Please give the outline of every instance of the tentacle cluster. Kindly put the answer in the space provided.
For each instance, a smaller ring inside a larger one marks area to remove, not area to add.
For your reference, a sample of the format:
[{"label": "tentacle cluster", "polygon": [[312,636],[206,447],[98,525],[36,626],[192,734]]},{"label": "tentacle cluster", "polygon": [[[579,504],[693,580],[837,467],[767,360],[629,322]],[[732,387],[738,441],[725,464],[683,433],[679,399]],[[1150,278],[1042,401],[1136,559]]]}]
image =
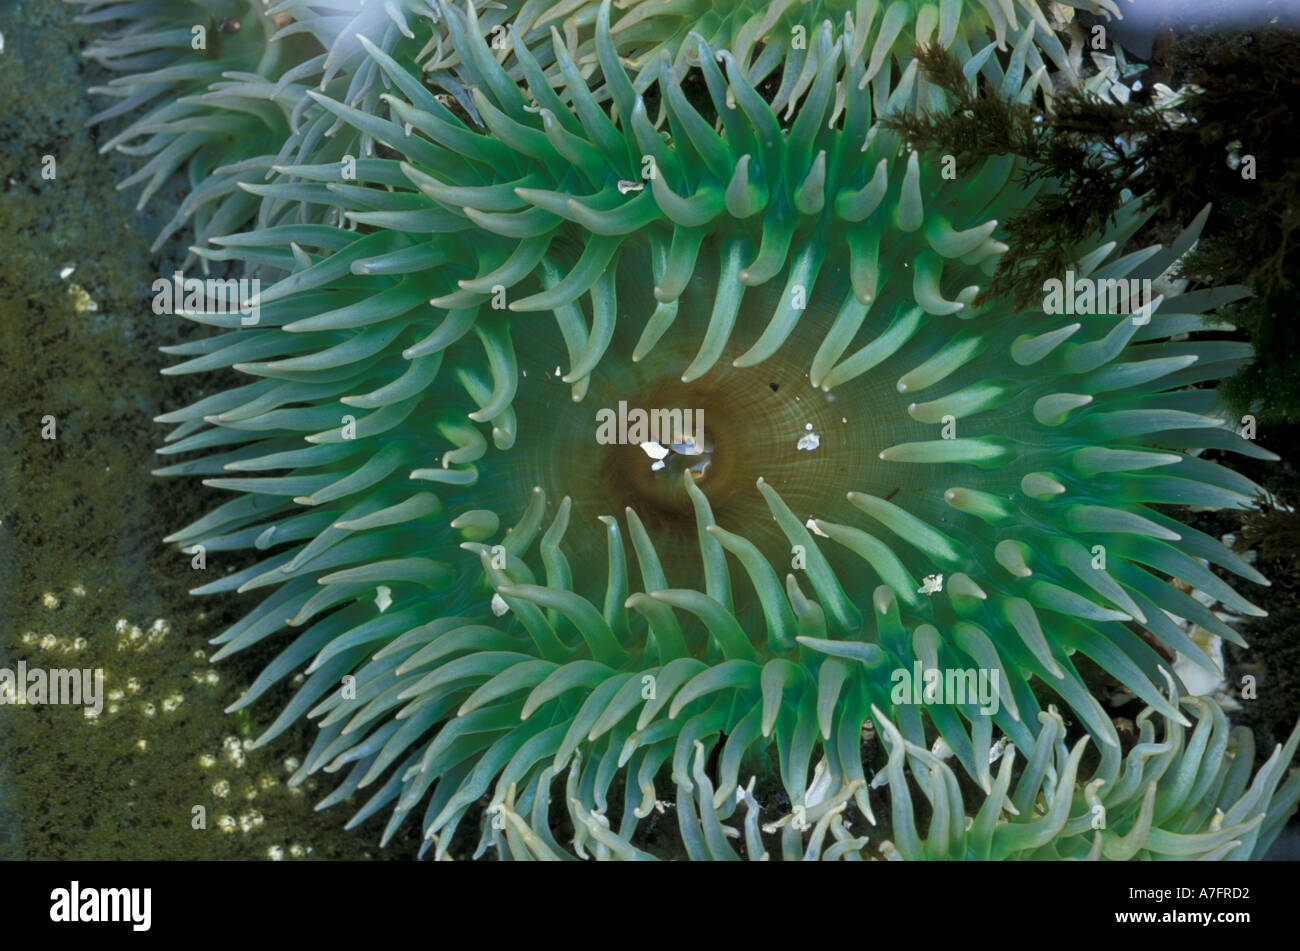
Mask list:
[{"label": "tentacle cluster", "polygon": [[[624,126],[628,123],[626,84],[642,95],[666,73],[679,84],[690,67],[716,48],[731,52],[729,68],[755,89],[774,75],[780,79],[767,104],[786,123],[817,77],[827,72],[834,87],[831,122],[842,113],[847,98],[875,80],[878,93],[909,68],[913,43],[938,42],[1001,86],[1021,91],[1018,77],[1027,69],[1033,80],[1020,94],[1027,97],[1035,87],[1052,96],[1040,43],[1065,83],[1078,83],[1069,57],[1036,4],[1003,0],[948,0],[938,5],[910,0],[809,3],[741,4],[721,11],[653,2],[625,4],[601,14],[601,4],[496,3],[479,10],[469,3],[463,13],[449,3],[418,0],[370,5],[346,14],[323,10],[316,4],[285,0],[271,11],[294,21],[274,38],[308,32],[328,51],[286,73],[276,91],[298,90],[297,121],[274,169],[277,188],[268,191],[259,218],[259,226],[287,222],[286,210],[299,222],[323,220],[316,204],[292,202],[293,186],[302,181],[296,166],[330,164],[346,155],[372,157],[377,143],[373,130],[345,123],[304,95],[295,84],[320,76],[320,88],[359,113],[375,115],[383,89],[376,58],[364,55],[363,38],[408,71],[445,90],[437,97],[445,106],[454,103],[482,124],[472,89],[495,59],[506,76],[498,82],[547,90],[544,98],[571,106],[581,97],[580,115],[589,115],[595,102],[607,107],[618,86]],[[911,74],[906,84],[917,86],[916,103],[938,105],[924,79]],[[642,129],[662,129],[670,111],[661,103],[654,116],[641,116]],[[1014,51],[1005,74],[991,55],[1010,43]],[[621,77],[625,66],[630,77],[606,84],[605,75]],[[828,30],[834,46],[817,41]],[[727,92],[727,107],[735,109],[734,94]]]},{"label": "tentacle cluster", "polygon": [[[1077,80],[1069,57],[1039,5],[1031,0],[782,0],[775,2],[740,2],[722,6],[700,2],[663,3],[658,0],[632,0],[618,4],[610,14],[609,37],[642,93],[658,79],[658,63],[667,58],[673,79],[680,82],[697,63],[699,52],[693,36],[698,36],[711,49],[729,49],[749,83],[756,86],[776,71],[785,77],[769,100],[775,110],[791,109],[807,89],[820,66],[819,52],[809,41],[823,23],[846,24],[858,39],[850,58],[864,61],[868,78],[892,61],[900,69],[906,67],[914,43],[936,42],[961,54],[984,45],[987,33],[993,35],[1000,50],[1015,46],[1036,34],[1036,45],[1021,52],[1036,74],[1045,67],[1044,55],[1069,81]],[[563,94],[565,69],[549,49],[552,39],[559,41],[584,80],[593,80],[592,94],[603,101],[613,92],[600,83],[599,3],[565,3],[510,0],[506,2],[463,6],[492,45],[493,55],[518,83],[527,80],[530,71],[515,55],[509,33],[524,43],[538,61],[546,78]],[[424,70],[456,72],[465,61],[452,30],[436,29],[420,56]],[[1110,0],[1081,0],[1059,6],[1120,17],[1119,8]],[[424,14],[429,6],[416,0],[384,6],[403,27],[409,14]],[[313,5],[292,0],[276,7],[288,11],[310,10]],[[365,11],[338,34],[351,38]]]},{"label": "tentacle cluster", "polygon": [[[814,385],[834,386],[866,371],[875,352],[841,360],[874,303],[877,314],[909,294],[922,306],[918,314],[901,315],[893,338],[904,344],[924,314],[974,316],[967,304],[979,287],[969,284],[947,299],[940,287],[946,272],[971,280],[994,265],[1004,247],[993,238],[996,212],[1008,208],[1013,161],[995,163],[960,183],[946,183],[939,168],[925,168],[915,154],[901,156],[893,136],[874,134],[871,116],[911,102],[916,73],[910,68],[896,86],[882,73],[833,129],[831,55],[848,55],[827,27],[817,40],[828,59],[794,128],[782,132],[773,111],[722,52],[728,78],[708,55],[702,68],[724,128],[718,135],[664,71],[661,88],[674,135],[672,147],[648,124],[644,106],[607,43],[605,62],[625,121],[617,126],[602,114],[576,72],[569,75],[578,107],[567,109],[542,82],[530,87],[535,106],[487,56],[486,42],[471,29],[456,33],[462,46],[479,52],[485,72],[475,76],[474,97],[486,124],[485,135],[469,129],[395,61],[363,39],[401,94],[386,95],[393,119],[383,120],[313,93],[325,108],[409,160],[368,160],[356,166],[356,185],[341,183],[338,163],[285,170],[321,184],[258,187],[263,196],[343,208],[350,222],[390,232],[379,244],[396,246],[399,257],[349,266],[359,277],[383,272],[383,281],[354,281],[356,288],[392,289],[396,272],[410,281],[445,282],[432,303],[447,312],[474,313],[504,292],[511,313],[553,311],[576,350],[568,377],[580,398],[582,381],[601,360],[615,303],[604,294],[609,265],[626,241],[649,245],[659,306],[648,318],[636,354],[642,358],[668,329],[706,240],[722,268],[718,282],[738,288],[713,313],[706,340],[685,375],[692,380],[712,368],[734,329],[746,287],[764,286],[785,272],[788,288],[768,327],[737,365],[756,364],[778,350],[801,316],[793,300],[819,292],[818,275],[846,269],[851,285],[812,367]],[[262,298],[269,303],[301,288],[323,286],[343,260],[334,255],[329,266],[284,280]],[[254,237],[333,251],[342,233],[292,229]],[[565,325],[565,309],[588,294],[602,323],[586,336]],[[911,284],[878,301],[895,261],[918,262]],[[294,271],[295,258],[283,249],[243,258],[255,264]],[[997,76],[1005,87],[1020,91],[1024,68]],[[415,247],[405,236],[427,234],[431,240]],[[251,236],[238,235],[220,243],[244,246]],[[462,239],[469,230],[481,237],[470,249]],[[472,272],[448,286],[447,279],[467,267]],[[729,93],[740,100],[736,109],[725,106]],[[849,61],[846,67],[857,76],[863,64]]]},{"label": "tentacle cluster", "polygon": [[79,22],[113,25],[84,52],[86,56],[109,70],[125,74],[89,91],[119,100],[90,119],[90,126],[129,115],[134,119],[100,146],[103,153],[112,150],[150,158],[137,172],[119,184],[122,189],[144,182],[139,204],[142,208],[177,169],[185,170],[190,188],[177,213],[158,236],[153,251],[192,220],[196,243],[244,227],[256,209],[257,199],[238,188],[264,175],[288,133],[293,100],[275,88],[281,72],[311,52],[302,41],[271,43],[276,26],[260,0],[67,0],[86,9]]},{"label": "tentacle cluster", "polygon": [[[377,142],[377,157],[279,167],[292,180],[247,187],[284,208],[337,209],[345,229],[318,216],[215,239],[203,255],[286,276],[261,293],[261,324],[244,329],[237,314],[189,315],[230,332],[173,348],[179,374],[232,367],[256,379],[159,418],[175,425],[164,454],[218,450],[163,469],[240,495],[169,539],[211,552],[253,547],[266,557],[197,591],[270,591],[261,603],[218,638],[220,658],[293,627],[302,629],[236,705],[243,708],[306,663],[309,678],[259,742],[267,742],[304,714],[320,717],[321,733],[298,775],[351,768],[326,805],[374,787],[353,825],[391,807],[385,841],[418,809],[421,830],[443,855],[460,821],[486,796],[485,838],[519,857],[563,854],[546,820],[552,781],[567,770],[565,797],[579,852],[636,858],[632,835],[670,777],[688,853],[725,856],[736,834],[761,856],[756,814],[729,832],[740,778],[768,753],[796,812],[782,830],[782,854],[845,857],[863,850],[842,822],[846,803],[872,816],[860,738],[870,723],[887,747],[894,852],[905,857],[1171,853],[1249,856],[1295,804],[1295,781],[1272,798],[1296,738],[1243,794],[1250,756],[1227,764],[1223,715],[1207,702],[1163,697],[1165,661],[1142,634],[1213,668],[1175,619],[1239,640],[1206,606],[1168,582],[1181,579],[1241,613],[1259,613],[1204,564],[1263,582],[1237,555],[1155,507],[1173,504],[1247,507],[1257,487],[1195,453],[1206,448],[1266,455],[1235,433],[1201,383],[1233,371],[1249,348],[1185,337],[1240,289],[1195,292],[1153,302],[1146,323],[1120,313],[1077,320],[972,301],[1002,252],[997,222],[1019,201],[1009,158],[949,177],[873,125],[881,114],[930,102],[912,67],[869,71],[894,4],[866,39],[828,24],[810,38],[817,63],[787,126],[731,53],[697,34],[707,106],[690,103],[666,56],[646,87],[622,66],[607,2],[595,17],[593,53],[612,111],[605,110],[565,41],[551,41],[559,84],[517,33],[510,43],[523,83],[500,64],[473,13],[438,8],[480,126],[446,105],[418,68],[359,38],[388,116],[310,91],[323,116]],[[588,407],[670,385],[708,404],[779,371],[786,380],[774,418],[843,425],[808,465],[780,425],[768,434],[751,399],[754,451],[728,450],[749,481],[725,496],[683,475],[680,510],[639,509],[582,468],[592,452]],[[1131,209],[1078,260],[1077,274],[1094,280],[1158,279],[1195,241],[1203,216],[1169,248],[1124,249],[1144,219]],[[914,703],[893,693],[893,672],[915,668],[996,671],[1000,705],[990,714],[971,698]],[[1128,759],[1077,665],[1084,656],[1119,680],[1168,723],[1159,746],[1149,717]],[[1003,65],[987,48],[968,57],[967,75],[1019,98],[1033,94],[1029,42]],[[1045,701],[1054,692],[1100,751],[1094,780],[1076,790],[1083,737],[1067,752],[1064,720]],[[971,831],[945,750],[988,798]],[[912,824],[907,774],[932,806],[924,843]],[[995,776],[989,751],[1010,742],[1027,761],[1013,793],[1010,751]],[[1109,813],[1111,833],[1090,837],[1093,799]],[[645,107],[652,87],[666,119],[658,130]]]},{"label": "tentacle cluster", "polygon": [[[871,785],[891,790],[888,829],[871,824],[855,830],[848,812],[857,782],[831,795],[823,762],[815,769],[803,807],[772,823],[762,823],[754,787],[714,790],[703,744],[696,740],[690,775],[696,786],[678,781],[675,806],[684,849],[693,860],[768,860],[775,846],[784,860],[1101,860],[1166,859],[1245,860],[1262,856],[1300,800],[1300,771],[1283,782],[1286,765],[1295,754],[1300,726],[1251,781],[1254,740],[1246,728],[1230,729],[1222,710],[1211,699],[1187,698],[1180,705],[1196,717],[1190,739],[1178,719],[1163,717],[1163,736],[1156,741],[1155,711],[1148,707],[1139,717],[1140,739],[1127,756],[1085,781],[1080,773],[1087,737],[1067,746],[1063,721],[1054,709],[1039,715],[1040,727],[1027,762],[1018,763],[1015,746],[984,748],[980,753],[999,767],[977,810],[968,808],[957,778],[941,756],[906,741],[880,711],[875,711],[889,759]],[[569,856],[534,830],[545,827],[552,770],[548,767],[538,787],[518,796],[513,786],[491,810],[504,819],[484,826],[479,849],[493,847],[502,858],[550,860]],[[565,791],[579,855],[630,860],[655,859],[613,829],[599,808],[581,800],[578,762],[569,769]],[[918,829],[913,797],[918,791],[929,808],[925,830]]]},{"label": "tentacle cluster", "polygon": [[[755,88],[775,72],[782,78],[769,103],[788,120],[822,68],[827,49],[813,39],[824,26],[834,31],[835,116],[843,109],[850,78],[860,84],[907,67],[913,42],[938,42],[979,67],[994,49],[1014,48],[1013,70],[1028,67],[1038,87],[1051,96],[1044,53],[1067,82],[1078,83],[1070,59],[1037,4],[1024,0],[946,0],[938,4],[911,0],[804,3],[741,4],[722,12],[690,4],[635,3],[612,10],[605,34],[598,25],[600,4],[493,3],[479,13],[471,3],[463,15],[448,4],[417,0],[364,4],[354,10],[300,0],[188,0],[182,3],[66,0],[87,8],[81,22],[117,25],[86,51],[89,58],[125,75],[95,90],[122,100],[91,119],[93,125],[141,110],[145,112],[102,146],[154,158],[121,186],[145,182],[141,207],[175,169],[186,166],[192,190],[155,245],[155,250],[193,217],[195,245],[245,226],[257,206],[257,225],[320,220],[317,206],[273,195],[259,204],[238,190],[266,177],[288,187],[299,180],[283,168],[339,161],[345,156],[374,156],[372,133],[341,122],[306,94],[314,86],[361,113],[376,113],[384,86],[378,64],[361,46],[364,36],[399,63],[447,90],[443,95],[479,119],[469,88],[480,63],[462,62],[461,16],[517,83],[544,81],[566,100],[574,75],[585,82],[600,70],[599,36],[631,70],[636,92],[645,92],[666,68],[679,83],[705,49],[729,49],[741,74]],[[1076,7],[1119,15],[1108,0],[1079,0]],[[859,61],[861,75],[850,77],[838,64],[841,43],[845,61]],[[602,82],[588,94],[603,103],[612,93]],[[515,54],[520,43],[530,52],[526,60]],[[661,108],[653,123],[661,127],[667,114]],[[195,28],[205,31],[204,42],[196,46]]]}]

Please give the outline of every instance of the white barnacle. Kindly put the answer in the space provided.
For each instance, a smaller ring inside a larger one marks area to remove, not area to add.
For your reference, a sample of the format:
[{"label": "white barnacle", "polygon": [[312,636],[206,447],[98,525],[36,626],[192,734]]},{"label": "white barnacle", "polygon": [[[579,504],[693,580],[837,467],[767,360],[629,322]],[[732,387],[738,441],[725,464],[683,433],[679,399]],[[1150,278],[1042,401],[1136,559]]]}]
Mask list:
[{"label": "white barnacle", "polygon": [[625,195],[632,192],[638,192],[644,189],[644,183],[640,182],[625,180],[620,180],[617,184],[617,189],[621,195]]},{"label": "white barnacle", "polygon": [[943,590],[943,574],[932,574],[926,576],[923,580],[922,587],[916,592],[929,595]]},{"label": "white barnacle", "polygon": [[509,606],[500,594],[494,593],[491,602],[491,609],[494,616],[501,617],[510,611]]}]

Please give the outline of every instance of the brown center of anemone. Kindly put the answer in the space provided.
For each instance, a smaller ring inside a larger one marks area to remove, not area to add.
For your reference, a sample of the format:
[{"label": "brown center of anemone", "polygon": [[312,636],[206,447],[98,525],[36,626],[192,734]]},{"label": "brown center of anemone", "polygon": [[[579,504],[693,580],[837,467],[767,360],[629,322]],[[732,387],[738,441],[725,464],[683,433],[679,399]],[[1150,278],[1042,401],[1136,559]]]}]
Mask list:
[{"label": "brown center of anemone", "polygon": [[[720,523],[729,516],[752,517],[745,509],[757,498],[756,481],[760,478],[788,483],[800,467],[816,467],[817,454],[829,454],[838,441],[830,417],[818,409],[827,405],[825,395],[816,392],[790,368],[768,367],[738,370],[724,364],[702,378],[685,384],[672,375],[652,382],[617,407],[608,407],[609,429],[621,428],[619,442],[600,445],[598,467],[604,496],[617,512],[631,507],[645,522],[667,528],[678,522],[691,529],[696,518],[685,478],[703,492]],[[807,391],[795,400],[794,391]]]},{"label": "brown center of anemone", "polygon": [[[767,324],[783,286],[779,281],[747,291],[732,338],[709,371],[687,383],[681,377],[699,351],[713,300],[710,282],[698,276],[683,297],[677,320],[640,361],[631,359],[646,316],[655,306],[643,279],[619,284],[619,317],[609,349],[576,402],[570,385],[559,379],[573,362],[556,333],[545,326],[528,327],[528,347],[519,349],[520,382],[514,404],[520,418],[520,442],[513,450],[483,459],[484,477],[475,488],[475,505],[499,511],[507,525],[523,508],[534,485],[546,492],[548,525],[563,497],[571,498],[572,509],[562,546],[573,563],[604,567],[607,543],[598,518],[611,515],[627,532],[627,511],[633,511],[644,526],[673,585],[699,583],[700,541],[696,507],[686,487],[686,478],[703,493],[718,526],[749,539],[776,567],[790,564],[791,545],[757,486],[760,479],[775,490],[801,524],[813,518],[852,524],[861,518],[845,497],[850,490],[888,499],[909,496],[919,487],[901,483],[899,467],[880,462],[880,451],[898,442],[932,436],[905,413],[908,400],[894,386],[899,370],[889,366],[849,381],[828,393],[812,385],[807,371],[833,317],[817,297],[779,351],[755,367],[732,366]],[[700,447],[682,443],[665,420],[677,420],[694,436],[701,417]],[[649,429],[654,412],[659,411],[660,432]],[[634,411],[641,412],[641,431],[635,431]]]}]

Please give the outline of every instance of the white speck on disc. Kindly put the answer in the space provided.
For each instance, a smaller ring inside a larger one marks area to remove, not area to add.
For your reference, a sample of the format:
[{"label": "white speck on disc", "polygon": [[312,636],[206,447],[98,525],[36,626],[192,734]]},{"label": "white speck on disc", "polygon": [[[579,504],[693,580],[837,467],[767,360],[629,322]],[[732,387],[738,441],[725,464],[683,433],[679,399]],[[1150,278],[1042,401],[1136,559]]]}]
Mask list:
[{"label": "white speck on disc", "polygon": [[638,445],[651,459],[660,460],[668,455],[669,449],[657,442],[647,441]]}]

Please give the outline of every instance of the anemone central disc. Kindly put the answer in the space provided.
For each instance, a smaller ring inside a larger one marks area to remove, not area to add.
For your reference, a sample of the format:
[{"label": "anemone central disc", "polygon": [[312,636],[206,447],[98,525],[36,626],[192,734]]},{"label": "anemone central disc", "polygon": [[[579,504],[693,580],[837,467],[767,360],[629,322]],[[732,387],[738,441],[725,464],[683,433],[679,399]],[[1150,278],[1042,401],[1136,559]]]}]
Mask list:
[{"label": "anemone central disc", "polygon": [[[603,515],[623,520],[628,509],[636,513],[652,537],[670,577],[685,584],[697,569],[699,546],[695,507],[682,478],[694,468],[693,485],[703,493],[719,526],[742,534],[778,563],[789,563],[790,547],[757,487],[760,479],[780,493],[800,520],[853,518],[845,493],[850,490],[883,496],[912,494],[878,454],[902,438],[923,438],[924,429],[906,414],[906,400],[893,385],[897,372],[868,373],[828,392],[812,385],[807,370],[822,339],[814,320],[799,324],[778,353],[754,367],[732,365],[751,345],[753,332],[730,341],[707,372],[686,382],[682,378],[700,349],[716,292],[715,276],[705,268],[685,291],[676,323],[640,361],[633,358],[638,332],[655,306],[634,259],[619,271],[619,317],[607,353],[578,400],[561,378],[572,361],[557,333],[532,334],[528,351],[519,354],[520,377],[514,402],[521,418],[519,451],[487,455],[477,463],[485,475],[474,491],[477,504],[512,513],[520,511],[534,485],[545,491],[549,508],[570,497],[573,525],[590,525]],[[674,451],[671,432],[651,432],[651,415],[658,411],[661,430],[670,418],[693,430],[702,416],[703,453]],[[761,287],[748,292],[740,315],[750,327],[770,312],[780,289]],[[567,540],[574,559],[587,556],[603,562],[605,542],[600,532],[572,533]],[[811,311],[823,306],[819,297],[808,304]],[[640,411],[642,428],[636,432],[636,412]]]},{"label": "anemone central disc", "polygon": [[685,476],[706,495],[717,516],[740,515],[758,480],[788,466],[815,464],[816,455],[842,443],[846,423],[827,412],[832,404],[802,381],[806,396],[794,397],[800,378],[775,366],[749,369],[721,368],[699,380],[685,383],[675,376],[663,377],[614,407],[601,411],[607,423],[605,435],[620,437],[602,455],[600,472],[607,496],[619,509],[630,508],[650,522],[683,520],[694,525],[694,508],[684,480]]}]

